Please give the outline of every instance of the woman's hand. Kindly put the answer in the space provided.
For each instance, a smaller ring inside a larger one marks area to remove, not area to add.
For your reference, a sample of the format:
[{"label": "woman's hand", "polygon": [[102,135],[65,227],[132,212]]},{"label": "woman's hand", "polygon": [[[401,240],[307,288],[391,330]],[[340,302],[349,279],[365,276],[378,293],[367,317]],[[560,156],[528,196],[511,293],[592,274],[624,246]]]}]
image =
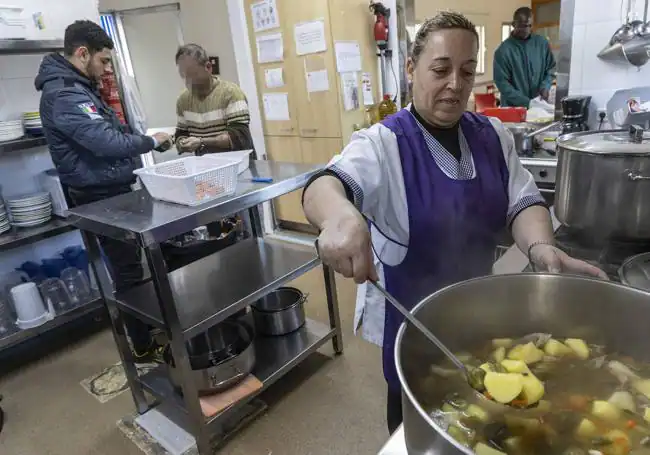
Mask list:
[{"label": "woman's hand", "polygon": [[569,273],[587,275],[607,280],[609,279],[603,270],[584,261],[573,258],[558,248],[548,244],[536,244],[531,247],[529,251],[529,259],[533,264],[546,270],[552,273]]},{"label": "woman's hand", "polygon": [[323,262],[345,277],[354,279],[356,283],[360,284],[368,280],[379,280],[374,266],[370,234],[366,220],[354,207],[342,209],[338,215],[325,221],[322,225],[322,229],[318,239],[319,254]]}]

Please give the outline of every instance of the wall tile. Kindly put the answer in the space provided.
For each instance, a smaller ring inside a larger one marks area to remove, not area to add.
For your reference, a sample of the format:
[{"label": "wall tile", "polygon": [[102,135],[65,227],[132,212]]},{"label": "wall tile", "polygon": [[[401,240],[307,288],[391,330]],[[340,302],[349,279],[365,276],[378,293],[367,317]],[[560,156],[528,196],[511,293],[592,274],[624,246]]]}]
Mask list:
[{"label": "wall tile", "polygon": [[40,95],[34,87],[34,76],[28,77],[9,79],[1,79],[0,84],[2,85],[6,101],[6,105],[2,109],[3,117],[10,119],[16,119],[20,118],[23,112],[30,111],[36,111],[39,109]]},{"label": "wall tile", "polygon": [[621,6],[621,0],[576,0],[575,4],[574,23],[577,24],[588,24],[596,22],[603,22],[615,20],[620,24],[622,23]]},{"label": "wall tile", "polygon": [[34,78],[38,71],[43,55],[5,55],[0,57],[0,79],[25,78]]},{"label": "wall tile", "polygon": [[617,22],[611,22],[591,24],[586,26],[586,29],[583,52],[582,71],[583,75],[582,82],[582,90],[588,91],[592,90],[624,88],[627,84],[626,79],[631,67],[628,63],[606,62],[598,58],[597,55],[608,42],[611,36],[611,30],[615,29]]},{"label": "wall tile", "polygon": [[575,26],[572,38],[571,63],[570,66],[570,77],[569,82],[570,86],[570,90],[581,90],[583,81],[583,65],[585,42],[586,25],[580,24]]}]

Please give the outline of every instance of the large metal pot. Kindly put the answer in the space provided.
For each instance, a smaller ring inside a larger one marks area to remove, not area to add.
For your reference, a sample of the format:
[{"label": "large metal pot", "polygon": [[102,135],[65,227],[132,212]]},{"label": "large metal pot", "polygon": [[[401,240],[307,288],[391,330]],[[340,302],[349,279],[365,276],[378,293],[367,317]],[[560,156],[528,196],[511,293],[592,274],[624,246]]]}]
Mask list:
[{"label": "large metal pot", "polygon": [[[513,275],[496,275],[465,281],[445,288],[424,299],[412,310],[417,318],[455,352],[474,348],[498,337],[516,337],[535,332],[551,333],[560,337],[584,337],[590,342],[606,345],[608,350],[632,356],[641,360],[650,361],[650,333],[647,329],[647,321],[650,317],[650,293],[615,283],[577,276],[542,274],[517,274]],[[429,417],[429,413],[443,401],[449,381],[430,374],[430,365],[443,361],[443,355],[412,326],[403,324],[397,336],[395,348],[397,370],[402,387],[404,425],[407,449],[410,455],[422,455],[473,454],[472,450],[459,445]]]},{"label": "large metal pot", "polygon": [[[192,370],[192,379],[201,395],[213,394],[229,389],[247,377],[253,369],[255,364],[254,332],[252,327],[241,321],[228,320],[189,340],[186,344]],[[164,354],[164,359],[167,365],[172,384],[180,390],[182,381],[180,371],[175,367],[175,363],[168,346]]]},{"label": "large metal pot", "polygon": [[555,214],[560,222],[597,240],[615,237],[632,240],[650,239],[650,135],[639,128],[633,127],[629,130],[572,133],[558,137],[558,160],[556,184]]}]

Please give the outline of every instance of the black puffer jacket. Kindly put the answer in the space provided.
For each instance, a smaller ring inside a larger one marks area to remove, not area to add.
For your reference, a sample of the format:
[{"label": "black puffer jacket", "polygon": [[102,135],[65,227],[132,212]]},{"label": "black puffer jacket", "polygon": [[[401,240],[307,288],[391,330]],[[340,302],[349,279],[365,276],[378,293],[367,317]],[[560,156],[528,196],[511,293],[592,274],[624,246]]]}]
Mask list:
[{"label": "black puffer jacket", "polygon": [[112,109],[103,102],[95,85],[64,58],[57,54],[50,54],[43,59],[35,83],[36,89],[42,92],[40,104],[40,113],[51,156],[59,174],[61,182],[73,188],[82,189],[96,187],[105,187],[129,184],[135,180],[133,170],[140,165],[140,155],[153,149],[155,143],[151,137],[127,133]]}]

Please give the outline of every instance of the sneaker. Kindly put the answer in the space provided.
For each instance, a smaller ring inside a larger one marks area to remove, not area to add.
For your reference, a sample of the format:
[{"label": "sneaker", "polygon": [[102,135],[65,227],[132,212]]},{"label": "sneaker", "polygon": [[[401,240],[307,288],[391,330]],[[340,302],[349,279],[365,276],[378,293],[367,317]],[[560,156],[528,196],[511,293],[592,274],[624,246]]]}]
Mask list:
[{"label": "sneaker", "polygon": [[134,358],[135,364],[160,364],[164,363],[163,355],[165,347],[163,346],[156,346],[142,353],[139,353],[134,350],[132,352]]}]

